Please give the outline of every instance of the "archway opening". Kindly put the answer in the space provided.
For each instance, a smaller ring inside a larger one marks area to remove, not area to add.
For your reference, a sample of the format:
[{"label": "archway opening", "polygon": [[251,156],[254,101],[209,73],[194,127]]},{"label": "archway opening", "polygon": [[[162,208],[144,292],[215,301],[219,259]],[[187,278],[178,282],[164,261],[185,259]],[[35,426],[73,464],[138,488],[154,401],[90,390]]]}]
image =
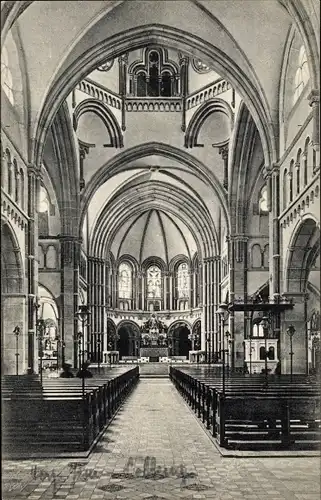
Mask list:
[{"label": "archway opening", "polygon": [[1,265],[1,342],[2,346],[1,353],[1,372],[4,374],[21,374],[25,369],[25,364],[27,360],[27,347],[23,330],[23,326],[25,322],[25,301],[22,293],[23,273],[21,252],[14,234],[9,224],[2,220]]},{"label": "archway opening", "polygon": [[138,326],[130,322],[124,322],[118,329],[117,349],[119,352],[119,359],[122,360],[127,357],[137,357],[138,355],[139,343],[139,339],[140,335]]},{"label": "archway opening", "polygon": [[173,327],[171,335],[172,341],[172,356],[184,356],[188,361],[189,353],[192,349],[192,343],[190,337],[190,330],[187,324],[182,322],[177,324]]}]

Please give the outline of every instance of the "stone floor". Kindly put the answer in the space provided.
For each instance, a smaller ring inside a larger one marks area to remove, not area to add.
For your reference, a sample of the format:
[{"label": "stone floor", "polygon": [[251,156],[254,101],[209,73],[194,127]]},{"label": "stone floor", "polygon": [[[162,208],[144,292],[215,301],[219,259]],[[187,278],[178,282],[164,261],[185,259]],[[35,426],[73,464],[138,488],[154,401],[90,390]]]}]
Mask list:
[{"label": "stone floor", "polygon": [[138,500],[212,499],[219,500],[227,499],[266,500],[320,500],[320,459],[311,457],[297,458],[226,458],[221,456],[207,435],[168,379],[143,379],[138,385],[117,415],[101,441],[89,458],[84,460],[50,459],[2,462],[2,499],[30,499],[105,500],[109,499]]}]

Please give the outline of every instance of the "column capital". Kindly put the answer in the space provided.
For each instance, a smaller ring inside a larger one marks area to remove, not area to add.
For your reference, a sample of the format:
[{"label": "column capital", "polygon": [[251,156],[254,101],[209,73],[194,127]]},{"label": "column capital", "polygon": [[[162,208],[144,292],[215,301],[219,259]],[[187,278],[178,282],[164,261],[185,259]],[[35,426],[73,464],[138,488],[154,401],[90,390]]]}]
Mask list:
[{"label": "column capital", "polygon": [[320,94],[319,90],[313,89],[307,97],[309,104],[311,107],[316,106],[319,104],[320,98]]},{"label": "column capital", "polygon": [[214,147],[218,147],[218,151],[220,155],[221,155],[223,160],[227,160],[228,159],[229,145],[229,141],[228,141],[223,144],[217,145],[213,144],[212,146]]},{"label": "column capital", "polygon": [[239,233],[239,234],[230,235],[229,237],[230,241],[240,241],[247,242],[249,239],[250,238],[243,233]]},{"label": "column capital", "polygon": [[128,53],[126,53],[122,55],[118,58],[119,63],[128,64]]},{"label": "column capital", "polygon": [[94,148],[96,145],[82,141],[79,139],[78,138],[79,153],[81,158],[84,159],[85,159],[86,155],[89,154],[90,148]]},{"label": "column capital", "polygon": [[40,169],[34,165],[33,164],[29,164],[27,167],[27,172],[28,176],[33,176],[41,180],[42,180],[42,176],[43,177]]},{"label": "column capital", "polygon": [[280,168],[280,167],[279,163],[274,163],[271,165],[265,165],[263,168],[263,176],[265,180],[266,180],[274,174],[279,174]]}]

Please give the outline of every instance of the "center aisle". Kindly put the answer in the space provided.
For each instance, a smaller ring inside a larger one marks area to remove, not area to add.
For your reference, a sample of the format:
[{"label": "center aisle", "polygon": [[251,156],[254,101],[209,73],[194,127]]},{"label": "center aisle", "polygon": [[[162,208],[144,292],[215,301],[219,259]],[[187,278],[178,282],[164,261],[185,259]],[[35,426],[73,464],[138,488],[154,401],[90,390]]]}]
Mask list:
[{"label": "center aisle", "polygon": [[3,495],[3,499],[12,498],[46,499],[89,500],[125,499],[130,500],[167,500],[204,499],[291,500],[318,499],[318,472],[319,458],[222,458],[169,379],[142,379],[117,415],[93,453],[87,460],[61,459],[5,462],[2,468],[7,482],[11,471],[11,477],[24,482],[29,481],[18,495]]}]

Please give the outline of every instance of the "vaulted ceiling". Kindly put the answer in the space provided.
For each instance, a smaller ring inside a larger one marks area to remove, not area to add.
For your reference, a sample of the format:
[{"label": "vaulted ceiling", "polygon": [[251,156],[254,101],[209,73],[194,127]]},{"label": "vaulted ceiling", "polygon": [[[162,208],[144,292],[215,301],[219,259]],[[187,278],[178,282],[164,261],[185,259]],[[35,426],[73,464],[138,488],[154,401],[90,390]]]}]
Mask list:
[{"label": "vaulted ceiling", "polygon": [[[229,79],[248,105],[259,130],[265,127],[271,140],[275,131],[268,131],[269,127],[276,122],[278,106],[277,98],[283,50],[288,31],[293,21],[287,11],[289,2],[285,0],[233,0],[226,2],[217,0],[135,1],[55,1],[31,1],[15,23],[19,30],[21,45],[28,70],[30,101],[30,136],[40,142],[32,154],[41,154],[43,141],[42,137],[60,104],[76,83],[108,58],[116,56],[129,49],[142,46],[146,43],[161,42],[201,59],[221,75]],[[264,148],[275,148],[273,144],[263,144]]]}]

